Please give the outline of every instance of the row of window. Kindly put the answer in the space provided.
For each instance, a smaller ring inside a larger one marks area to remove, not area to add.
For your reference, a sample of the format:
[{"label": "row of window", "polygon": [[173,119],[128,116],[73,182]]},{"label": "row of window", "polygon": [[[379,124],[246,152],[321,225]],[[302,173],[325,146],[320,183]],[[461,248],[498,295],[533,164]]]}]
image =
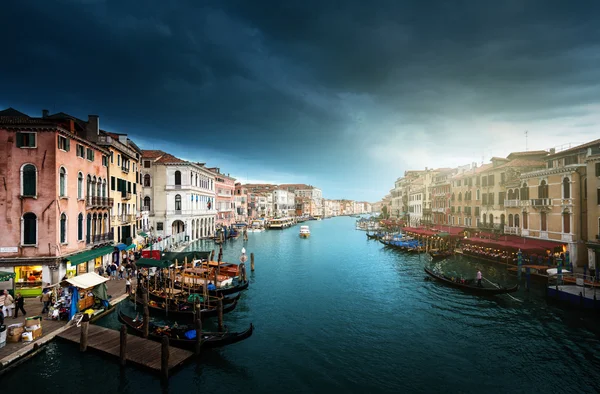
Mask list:
[{"label": "row of window", "polygon": [[[37,197],[37,181],[38,171],[35,165],[29,163],[23,165],[21,168],[21,196],[26,197]],[[93,177],[88,174],[87,177],[87,197],[106,197],[106,179]],[[68,186],[68,174],[66,168],[61,166],[59,169],[59,197],[67,197]],[[77,180],[77,199],[83,199],[83,188],[84,176],[82,172],[79,172]]]},{"label": "row of window", "polygon": [[[35,246],[38,242],[38,219],[35,213],[29,212],[22,215],[22,226],[21,231],[22,245],[27,246]],[[88,236],[87,243],[91,241],[90,237],[94,234],[108,233],[108,215],[87,214],[87,229],[86,233]],[[68,243],[68,219],[66,214],[62,212],[59,222],[60,227],[59,230],[60,243],[64,244]],[[84,241],[84,216],[82,212],[77,217],[77,241]]]}]

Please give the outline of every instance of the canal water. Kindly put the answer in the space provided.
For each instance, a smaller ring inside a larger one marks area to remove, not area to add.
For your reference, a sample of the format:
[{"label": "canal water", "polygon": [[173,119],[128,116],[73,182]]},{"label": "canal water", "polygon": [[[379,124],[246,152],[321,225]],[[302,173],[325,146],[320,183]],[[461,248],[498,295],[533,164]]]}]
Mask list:
[{"label": "canal water", "polygon": [[[367,240],[364,232],[354,230],[355,219],[342,217],[308,222],[312,234],[309,239],[299,239],[299,226],[284,230],[250,234],[247,243],[241,239],[225,242],[223,260],[238,262],[242,246],[256,255],[256,271],[250,274],[251,283],[235,311],[225,316],[225,323],[233,330],[242,330],[254,322],[255,334],[247,340],[225,348],[206,351],[198,362],[193,362],[175,374],[166,387],[157,378],[130,366],[121,372],[115,361],[93,353],[79,354],[77,346],[58,342],[49,345],[46,351],[0,378],[2,390],[10,392],[37,391],[96,393],[222,392],[229,393],[289,393],[498,392],[547,393],[552,391],[579,393],[600,391],[600,338],[596,332],[598,321],[586,315],[549,305],[543,297],[543,287],[521,290],[512,298],[505,295],[492,298],[477,297],[424,279],[425,258],[385,248],[379,242]],[[442,267],[448,272],[473,276],[478,268],[495,283],[514,284],[517,278],[508,275],[501,265],[492,265],[462,258],[443,263]],[[190,247],[199,250],[213,249],[212,242],[202,241]],[[105,319],[103,325],[117,327],[116,314]],[[134,313],[131,305],[122,305],[130,313]]]}]

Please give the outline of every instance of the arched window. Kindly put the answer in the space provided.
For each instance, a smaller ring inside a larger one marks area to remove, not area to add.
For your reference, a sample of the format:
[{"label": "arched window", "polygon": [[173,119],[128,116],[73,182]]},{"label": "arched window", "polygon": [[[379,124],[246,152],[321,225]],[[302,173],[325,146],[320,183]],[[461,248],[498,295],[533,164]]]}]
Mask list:
[{"label": "arched window", "polygon": [[37,195],[37,170],[35,166],[31,164],[27,164],[22,167],[21,172],[21,196],[34,197]]},{"label": "arched window", "polygon": [[149,174],[145,174],[143,179],[144,187],[150,187],[151,185],[151,176]]},{"label": "arched window", "polygon": [[528,214],[525,212],[522,213],[523,221],[523,229],[527,229],[528,227]]},{"label": "arched window", "polygon": [[198,174],[196,174],[195,179],[195,186],[198,186]]},{"label": "arched window", "polygon": [[175,210],[181,211],[181,195],[177,194],[175,197]]},{"label": "arched window", "polygon": [[177,185],[181,185],[181,173],[180,171],[176,171],[175,174],[174,184]]},{"label": "arched window", "polygon": [[67,173],[65,168],[64,167],[60,167],[59,174],[59,196],[62,197],[66,196],[67,188]]},{"label": "arched window", "polygon": [[462,201],[462,192],[459,192],[458,199],[458,201]]},{"label": "arched window", "polygon": [[102,179],[100,178],[97,179],[96,191],[96,195],[97,197],[101,197],[102,195]]},{"label": "arched window", "polygon": [[90,175],[88,174],[87,178],[86,193],[86,198],[88,198],[88,199],[92,197],[92,180]]},{"label": "arched window", "polygon": [[[570,233],[570,216],[569,212],[563,212],[563,233]],[[565,179],[567,179],[566,177]]]},{"label": "arched window", "polygon": [[541,227],[541,231],[547,231],[547,217],[546,212],[542,212],[540,213]]},{"label": "arched window", "polygon": [[505,224],[505,214],[501,214],[500,221],[501,227],[503,228]]},{"label": "arched window", "polygon": [[523,184],[520,191],[521,199],[522,200],[528,200],[529,198],[529,188],[527,184],[528,183],[523,183]]},{"label": "arched window", "polygon": [[513,227],[513,214],[509,214],[508,219],[508,225],[509,227]]},{"label": "arched window", "polygon": [[88,245],[91,241],[92,229],[92,218],[90,213],[87,214],[86,227],[86,243],[88,243]]},{"label": "arched window", "polygon": [[520,200],[520,193],[519,189],[515,189],[514,194],[514,199],[519,200]]},{"label": "arched window", "polygon": [[79,199],[83,199],[83,175],[80,171],[78,174],[78,193],[77,198]]},{"label": "arched window", "polygon": [[33,213],[29,212],[24,214],[22,220],[22,245],[37,245],[37,216]]},{"label": "arched window", "polygon": [[77,237],[78,241],[82,241],[83,239],[83,215],[81,212],[78,216],[78,235]]},{"label": "arched window", "polygon": [[548,198],[548,186],[545,180],[542,180],[540,183],[539,187],[538,185],[538,198],[543,199]]},{"label": "arched window", "polygon": [[67,235],[67,219],[66,214],[62,213],[60,219],[60,242],[62,243],[66,243]]},{"label": "arched window", "polygon": [[453,193],[451,197],[451,201],[455,201],[455,194]]},{"label": "arched window", "polygon": [[570,198],[570,184],[568,176],[563,179],[563,198],[567,199]]},{"label": "arched window", "polygon": [[194,175],[192,171],[190,174],[190,185],[194,185]]},{"label": "arched window", "polygon": [[493,214],[490,213],[489,216],[489,224],[492,225],[494,224],[494,219]]},{"label": "arched window", "polygon": [[476,200],[479,201],[480,199],[480,191],[478,188],[476,191]]},{"label": "arched window", "polygon": [[96,197],[96,188],[97,180],[95,176],[92,177],[91,195],[92,197]]},{"label": "arched window", "polygon": [[519,219],[519,215],[517,214],[515,214],[514,221],[514,225],[515,227],[519,227],[520,225]]},{"label": "arched window", "polygon": [[148,196],[147,195],[144,199],[144,206],[145,210],[146,210],[150,211],[151,202],[151,198]]},{"label": "arched window", "polygon": [[107,196],[107,180],[105,179],[103,179],[102,184],[102,197],[106,198]]}]

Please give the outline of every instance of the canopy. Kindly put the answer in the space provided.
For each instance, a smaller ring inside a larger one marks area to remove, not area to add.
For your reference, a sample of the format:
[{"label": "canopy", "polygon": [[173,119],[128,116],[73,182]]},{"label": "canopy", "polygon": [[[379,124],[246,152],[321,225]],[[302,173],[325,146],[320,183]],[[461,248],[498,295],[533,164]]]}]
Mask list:
[{"label": "canopy", "polygon": [[94,272],[87,273],[83,274],[65,280],[70,284],[77,287],[83,289],[92,288],[109,280],[99,275]]},{"label": "canopy", "polygon": [[132,243],[131,245],[126,245],[122,243],[120,244],[118,244],[117,247],[120,251],[125,251],[133,249],[137,246],[136,245]]},{"label": "canopy", "polygon": [[138,236],[139,235],[143,237],[148,237],[148,234],[142,231],[138,232]]},{"label": "canopy", "polygon": [[135,263],[137,267],[148,267],[167,268],[173,264],[173,263],[167,260],[159,260],[146,258],[142,258],[137,260],[136,259]]},{"label": "canopy", "polygon": [[191,251],[189,252],[165,252],[161,254],[161,259],[170,261],[173,263],[177,260],[179,264],[183,264],[187,256],[188,263],[195,259],[206,259],[210,256],[211,252],[205,251]]},{"label": "canopy", "polygon": [[114,251],[114,246],[105,246],[99,248],[87,250],[67,257],[65,259],[70,262],[71,266],[77,265],[94,259],[105,255],[110,254]]},{"label": "canopy", "polygon": [[0,271],[0,282],[7,281],[14,278],[15,277],[15,273],[13,272],[6,272]]}]

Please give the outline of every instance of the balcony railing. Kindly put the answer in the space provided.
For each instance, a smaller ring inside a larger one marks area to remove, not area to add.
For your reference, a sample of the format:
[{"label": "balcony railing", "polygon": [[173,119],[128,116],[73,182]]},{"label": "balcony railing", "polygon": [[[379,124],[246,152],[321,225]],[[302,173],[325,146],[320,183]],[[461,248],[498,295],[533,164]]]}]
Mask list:
[{"label": "balcony railing", "polygon": [[479,223],[478,223],[477,226],[479,228],[486,229],[501,230],[503,225],[499,224]]},{"label": "balcony railing", "polygon": [[121,198],[123,200],[130,200],[132,197],[132,193],[126,192],[127,193],[122,193]]},{"label": "balcony railing", "polygon": [[544,239],[548,239],[548,231],[540,231],[539,234],[539,238]]},{"label": "balcony railing", "polygon": [[113,241],[114,237],[114,233],[112,232],[107,232],[109,233],[95,234],[88,234],[86,237],[86,244],[98,244]]},{"label": "balcony railing", "polygon": [[127,223],[135,221],[135,215],[131,214],[127,214],[123,215],[120,215],[120,219],[122,223]]},{"label": "balcony railing", "polygon": [[574,206],[573,205],[573,199],[571,198],[564,198],[562,199],[561,200],[561,204],[562,208],[566,208]]},{"label": "balcony railing", "polygon": [[520,227],[514,227],[504,226],[504,232],[505,234],[509,234],[520,235]]},{"label": "balcony railing", "polygon": [[[190,216],[195,215],[216,214],[218,210],[214,209],[190,209],[186,210],[167,210],[166,213],[168,215],[188,215]],[[285,208],[280,208],[283,209]]]},{"label": "balcony railing", "polygon": [[507,207],[519,207],[520,205],[520,201],[522,200],[511,199],[513,200],[504,200],[504,206]]},{"label": "balcony railing", "polygon": [[561,236],[561,240],[564,242],[573,242],[573,234],[569,234],[563,233]]},{"label": "balcony railing", "polygon": [[121,167],[122,172],[129,173],[129,168],[125,167]]},{"label": "balcony railing", "polygon": [[540,199],[530,199],[530,202],[531,206],[536,207],[547,207],[551,205],[551,200],[548,198],[542,198]]},{"label": "balcony railing", "polygon": [[86,207],[89,208],[95,207],[102,208],[109,208],[113,206],[114,202],[113,203],[113,198],[92,196],[86,198]]}]

